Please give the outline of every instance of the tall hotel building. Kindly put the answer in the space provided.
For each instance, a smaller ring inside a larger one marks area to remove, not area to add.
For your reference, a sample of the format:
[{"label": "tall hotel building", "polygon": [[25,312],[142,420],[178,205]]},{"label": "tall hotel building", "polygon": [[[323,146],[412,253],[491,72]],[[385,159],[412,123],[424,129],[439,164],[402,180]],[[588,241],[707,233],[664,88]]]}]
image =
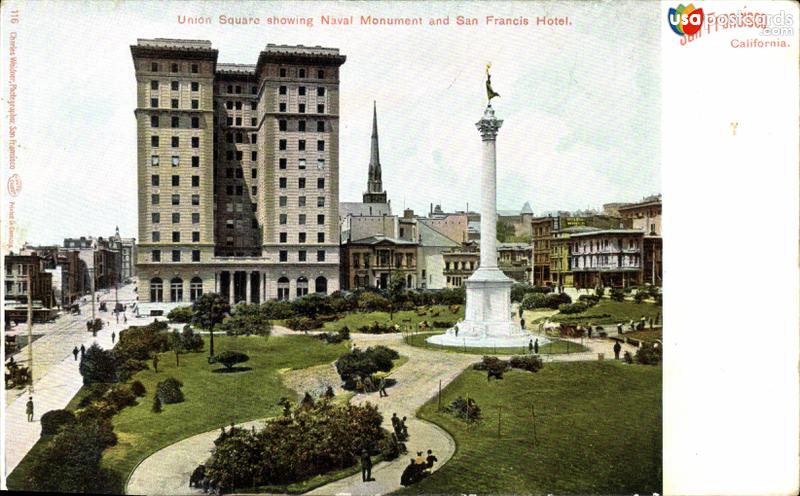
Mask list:
[{"label": "tall hotel building", "polygon": [[255,303],[273,299],[292,299],[310,292],[330,293],[339,289],[338,175],[339,68],[347,58],[336,49],[268,44],[260,53],[256,65],[217,63],[218,51],[205,40],[140,39],[131,47],[137,85],[137,122],[139,241],[136,265],[139,278],[139,302],[191,302],[203,293],[217,292],[233,303],[245,301]]}]

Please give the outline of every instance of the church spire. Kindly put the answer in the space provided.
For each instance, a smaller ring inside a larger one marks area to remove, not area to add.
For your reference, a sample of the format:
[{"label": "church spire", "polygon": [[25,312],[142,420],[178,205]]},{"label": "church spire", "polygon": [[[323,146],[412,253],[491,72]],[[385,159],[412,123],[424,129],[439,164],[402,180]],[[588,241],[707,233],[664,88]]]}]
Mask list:
[{"label": "church spire", "polygon": [[383,190],[382,183],[382,174],[379,153],[379,143],[377,123],[377,116],[376,103],[373,101],[373,119],[371,141],[371,149],[368,173],[368,181],[367,190],[364,196],[364,203],[386,203],[386,194]]}]

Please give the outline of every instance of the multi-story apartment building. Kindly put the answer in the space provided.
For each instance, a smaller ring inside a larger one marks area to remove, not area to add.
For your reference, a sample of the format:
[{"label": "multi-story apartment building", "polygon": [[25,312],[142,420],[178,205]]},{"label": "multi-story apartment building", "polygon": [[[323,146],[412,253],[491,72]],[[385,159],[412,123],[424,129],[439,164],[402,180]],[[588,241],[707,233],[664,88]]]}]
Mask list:
[{"label": "multi-story apartment building", "polygon": [[217,63],[218,52],[205,40],[141,39],[131,47],[137,85],[139,240],[136,267],[139,278],[139,302],[191,302],[204,292],[218,292],[232,302],[259,302],[274,298],[287,299],[313,292],[329,293],[339,288],[338,158],[339,102],[339,68],[347,59],[337,49],[269,44],[260,52],[256,65]]},{"label": "multi-story apartment building", "polygon": [[631,285],[638,285],[642,283],[643,269],[642,254],[644,237],[642,231],[630,229],[609,229],[576,233],[572,234],[569,242],[570,248],[570,267],[576,288],[617,287],[627,287]]},{"label": "multi-story apartment building", "polygon": [[121,263],[122,253],[120,247],[108,239],[83,236],[79,238],[68,238],[64,240],[63,245],[65,251],[77,251],[81,260],[85,263],[90,279],[87,285],[87,290],[95,289],[95,290],[112,288],[121,281]]},{"label": "multi-story apartment building", "polygon": [[526,243],[497,243],[498,265],[505,275],[518,282],[528,282],[531,278],[531,262],[532,248],[530,244]]},{"label": "multi-story apartment building", "polygon": [[479,245],[475,242],[466,242],[461,246],[445,252],[443,255],[444,265],[444,274],[447,288],[456,288],[464,286],[464,283],[479,266],[480,258]]},{"label": "multi-story apartment building", "polygon": [[27,302],[29,291],[32,302],[40,306],[49,308],[57,305],[52,285],[52,274],[45,271],[44,261],[35,251],[22,254],[10,253],[4,256],[5,274],[5,300],[22,303]]},{"label": "multi-story apartment building", "polygon": [[407,288],[417,288],[417,242],[380,235],[370,237],[346,243],[342,248],[342,272],[345,289],[356,289],[366,287],[388,288],[389,279],[396,273],[400,273],[404,279]]},{"label": "multi-story apartment building", "polygon": [[551,283],[550,269],[551,270],[550,256],[552,236],[552,232],[558,228],[558,221],[559,217],[547,216],[543,217],[533,218],[531,222],[533,250],[532,283],[536,286],[543,286]]},{"label": "multi-story apartment building", "polygon": [[644,232],[644,282],[654,285],[662,285],[662,262],[663,244],[661,230],[662,200],[660,194],[644,198],[641,202],[626,205],[619,207],[620,214],[630,227]]}]

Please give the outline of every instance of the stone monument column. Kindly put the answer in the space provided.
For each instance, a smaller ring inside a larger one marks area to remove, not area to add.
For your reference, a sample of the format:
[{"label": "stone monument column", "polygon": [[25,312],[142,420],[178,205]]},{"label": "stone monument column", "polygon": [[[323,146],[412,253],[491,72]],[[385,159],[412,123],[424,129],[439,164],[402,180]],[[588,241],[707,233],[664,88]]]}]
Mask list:
[{"label": "stone monument column", "polygon": [[481,214],[480,268],[492,269],[497,267],[496,230],[497,222],[496,199],[496,138],[503,121],[494,117],[494,111],[489,104],[486,109],[482,118],[476,125],[481,135],[483,148],[482,153],[482,160],[481,189],[482,193]]}]

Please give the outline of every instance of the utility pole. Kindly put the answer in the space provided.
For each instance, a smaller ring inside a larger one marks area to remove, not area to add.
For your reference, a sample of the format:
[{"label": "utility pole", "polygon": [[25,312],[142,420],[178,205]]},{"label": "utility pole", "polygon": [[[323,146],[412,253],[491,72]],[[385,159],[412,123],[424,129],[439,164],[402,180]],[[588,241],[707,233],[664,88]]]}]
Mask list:
[{"label": "utility pole", "polygon": [[34,387],[33,372],[33,351],[32,328],[33,327],[32,320],[32,297],[31,276],[32,264],[27,266],[27,275],[26,279],[27,289],[27,316],[28,338],[28,356],[30,380],[30,386],[29,390],[32,395]]}]

